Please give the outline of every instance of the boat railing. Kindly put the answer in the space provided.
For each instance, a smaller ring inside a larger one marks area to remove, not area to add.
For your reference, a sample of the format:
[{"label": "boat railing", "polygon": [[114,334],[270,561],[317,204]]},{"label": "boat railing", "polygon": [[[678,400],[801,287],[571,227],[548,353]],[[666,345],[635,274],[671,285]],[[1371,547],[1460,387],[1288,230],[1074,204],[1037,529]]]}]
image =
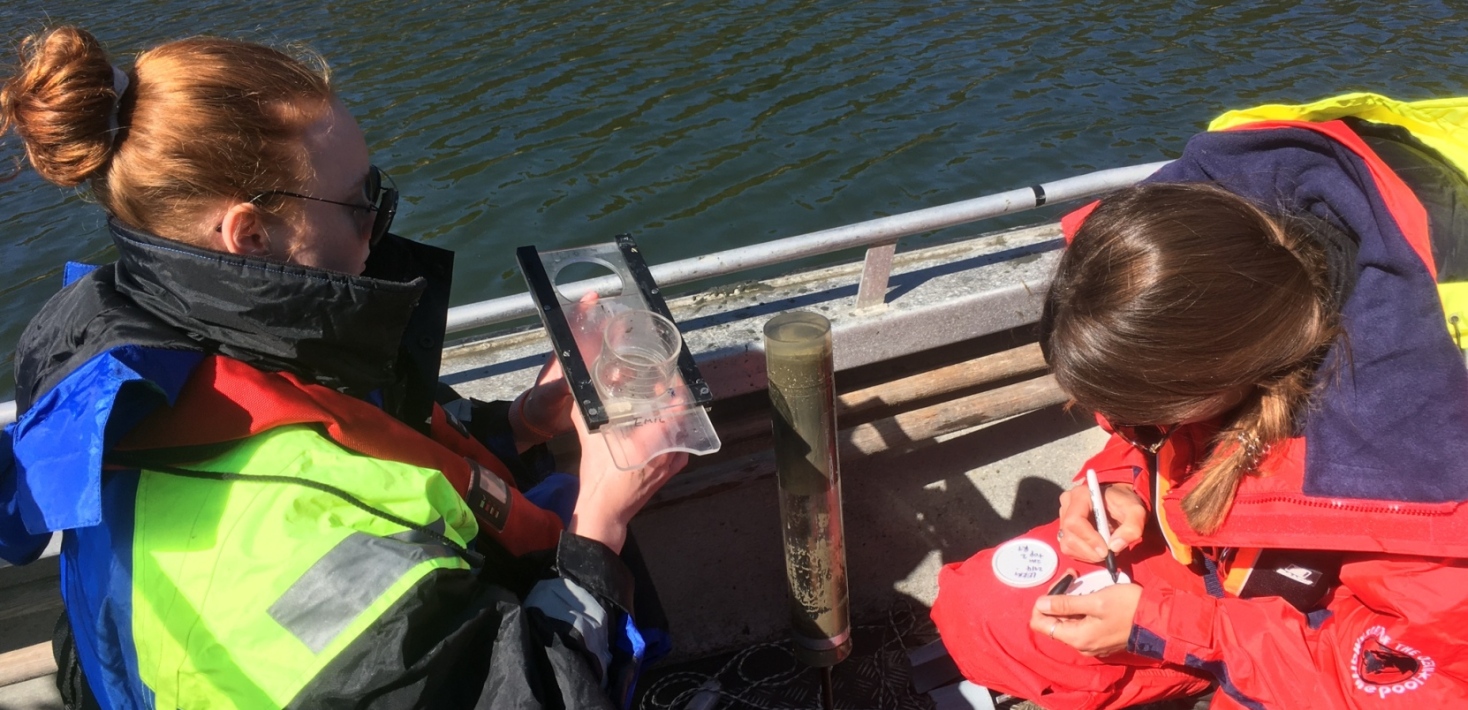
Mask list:
[{"label": "boat railing", "polygon": [[[1098,171],[957,202],[651,266],[652,277],[663,287],[720,277],[815,256],[863,247],[867,249],[857,297],[858,308],[880,304],[884,300],[897,240],[904,237],[1034,209],[1041,206],[1092,197],[1136,183],[1165,165],[1165,161]],[[451,333],[468,331],[535,315],[536,307],[527,292],[450,308],[446,329]],[[557,286],[566,297],[576,299],[590,291],[609,292],[621,286],[617,277],[608,276]],[[17,415],[15,402],[0,402],[0,427],[14,421]]]}]

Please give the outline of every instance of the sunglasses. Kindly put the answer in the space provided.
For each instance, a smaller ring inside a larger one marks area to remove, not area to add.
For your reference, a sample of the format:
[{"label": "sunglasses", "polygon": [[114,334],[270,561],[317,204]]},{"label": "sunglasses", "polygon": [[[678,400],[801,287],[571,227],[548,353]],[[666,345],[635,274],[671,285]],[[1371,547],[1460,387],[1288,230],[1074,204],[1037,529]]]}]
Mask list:
[{"label": "sunglasses", "polygon": [[[370,166],[364,185],[363,196],[367,204],[356,204],[332,200],[281,190],[263,192],[251,197],[251,202],[270,196],[282,196],[344,206],[364,215],[371,213],[375,214],[371,227],[370,246],[376,246],[387,233],[395,216],[398,202],[399,193],[392,178],[375,166]],[[389,185],[384,187],[384,181]]]},{"label": "sunglasses", "polygon": [[1112,432],[1125,440],[1130,444],[1140,450],[1150,454],[1156,454],[1176,428],[1177,424],[1167,426],[1147,425],[1114,425],[1111,426]]}]

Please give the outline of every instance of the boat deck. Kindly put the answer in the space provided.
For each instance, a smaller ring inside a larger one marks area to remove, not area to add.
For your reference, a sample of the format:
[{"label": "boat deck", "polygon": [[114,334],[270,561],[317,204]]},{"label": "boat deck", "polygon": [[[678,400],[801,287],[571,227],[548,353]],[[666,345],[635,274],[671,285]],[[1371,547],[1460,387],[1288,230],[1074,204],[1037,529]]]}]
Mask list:
[{"label": "boat deck", "polygon": [[[0,561],[0,659],[6,654],[34,648],[36,644],[49,644],[57,620],[63,609],[59,592],[59,564],[54,554],[59,548],[60,536],[55,536],[48,551],[49,556],[24,567],[10,567]],[[0,685],[0,710],[51,710],[62,706],[51,674],[7,686]],[[5,677],[11,669],[0,667],[0,677]]]}]

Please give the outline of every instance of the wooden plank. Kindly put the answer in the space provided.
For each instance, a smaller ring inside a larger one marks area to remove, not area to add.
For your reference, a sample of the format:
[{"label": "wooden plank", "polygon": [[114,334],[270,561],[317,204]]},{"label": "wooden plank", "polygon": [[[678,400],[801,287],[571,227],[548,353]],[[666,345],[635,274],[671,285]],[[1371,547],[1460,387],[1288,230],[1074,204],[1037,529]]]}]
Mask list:
[{"label": "wooden plank", "polygon": [[0,688],[58,672],[57,667],[53,656],[50,641],[0,655]]},{"label": "wooden plank", "polygon": [[[9,652],[48,640],[52,637],[55,625],[64,608],[59,589],[59,577],[53,576],[39,576],[29,581],[0,589],[0,653]],[[32,572],[28,567],[5,569],[6,572]],[[32,566],[44,566],[47,561],[42,560]]]},{"label": "wooden plank", "polygon": [[1022,413],[1065,402],[1068,398],[1051,374],[1041,377],[975,394],[860,425],[841,434],[842,458],[911,449],[939,436]]},{"label": "wooden plank", "polygon": [[[919,448],[933,442],[936,437],[1065,402],[1067,397],[1050,375],[1041,377],[878,420],[838,432],[841,461],[891,451],[903,451]],[[648,507],[654,508],[687,498],[707,496],[773,474],[775,469],[773,449],[765,448],[752,453],[694,469],[673,478],[651,500]]]},{"label": "wooden plank", "polygon": [[[1047,367],[1038,344],[1030,344],[1001,352],[837,395],[837,410],[838,426],[846,419],[860,419],[883,410],[892,410],[923,400],[930,400],[999,381],[1042,371]],[[756,438],[768,438],[772,431],[767,409],[756,414],[718,422],[718,433],[726,449],[740,442]]]},{"label": "wooden plank", "polygon": [[940,396],[1009,378],[1038,372],[1047,368],[1039,345],[1033,343],[1023,346],[854,391],[838,396],[838,417],[852,416],[880,408],[901,406],[913,402]]}]

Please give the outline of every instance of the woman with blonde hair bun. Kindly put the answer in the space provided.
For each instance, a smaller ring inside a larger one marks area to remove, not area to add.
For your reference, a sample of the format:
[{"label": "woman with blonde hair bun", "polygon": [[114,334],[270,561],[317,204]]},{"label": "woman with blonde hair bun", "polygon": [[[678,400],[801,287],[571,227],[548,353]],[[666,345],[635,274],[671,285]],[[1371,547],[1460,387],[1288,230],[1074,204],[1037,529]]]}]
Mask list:
[{"label": "woman with blonde hair bun", "polygon": [[62,533],[64,617],[58,631],[59,684],[68,707],[612,707],[625,703],[640,666],[663,644],[662,618],[626,524],[687,456],[665,455],[638,472],[617,472],[603,446],[583,445],[578,476],[537,476],[521,456],[554,435],[572,432],[589,441],[553,363],[514,403],[455,402],[456,418],[437,402],[451,392],[437,384],[453,254],[390,234],[398,193],[391,180],[369,161],[366,143],[319,60],[303,61],[258,44],[204,37],[165,43],[140,54],[131,68],[116,66],[92,34],[64,26],[25,40],[18,70],[0,89],[0,135],[18,135],[33,169],[58,186],[86,185],[107,216],[119,259],[101,267],[67,265],[65,286],[28,325],[16,352],[18,420],[0,434],[0,557],[18,565],[36,560],[55,531]]}]

